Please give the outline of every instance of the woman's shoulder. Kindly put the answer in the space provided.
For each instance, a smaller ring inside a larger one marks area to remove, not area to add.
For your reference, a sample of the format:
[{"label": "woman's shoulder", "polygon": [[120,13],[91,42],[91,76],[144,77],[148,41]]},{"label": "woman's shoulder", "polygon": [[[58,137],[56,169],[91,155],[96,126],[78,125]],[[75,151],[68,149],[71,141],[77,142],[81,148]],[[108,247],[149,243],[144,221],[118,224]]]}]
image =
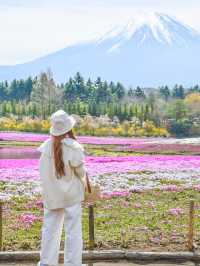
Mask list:
[{"label": "woman's shoulder", "polygon": [[62,140],[62,141],[64,145],[64,146],[69,147],[72,149],[80,150],[84,151],[84,149],[83,145],[78,142],[77,140],[70,138],[66,138]]},{"label": "woman's shoulder", "polygon": [[44,152],[47,153],[48,152],[49,154],[50,151],[52,139],[50,137],[44,141],[37,149],[37,151],[42,152],[40,153]]}]

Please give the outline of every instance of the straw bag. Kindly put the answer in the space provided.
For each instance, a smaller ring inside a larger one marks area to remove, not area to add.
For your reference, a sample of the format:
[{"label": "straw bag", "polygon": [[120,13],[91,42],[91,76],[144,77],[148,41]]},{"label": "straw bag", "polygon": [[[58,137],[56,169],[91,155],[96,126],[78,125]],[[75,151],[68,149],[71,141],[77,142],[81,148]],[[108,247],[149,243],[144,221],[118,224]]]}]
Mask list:
[{"label": "straw bag", "polygon": [[86,173],[86,182],[85,193],[85,197],[84,202],[93,203],[98,200],[101,200],[101,195],[100,186],[98,185],[91,185],[89,180],[88,173]]}]

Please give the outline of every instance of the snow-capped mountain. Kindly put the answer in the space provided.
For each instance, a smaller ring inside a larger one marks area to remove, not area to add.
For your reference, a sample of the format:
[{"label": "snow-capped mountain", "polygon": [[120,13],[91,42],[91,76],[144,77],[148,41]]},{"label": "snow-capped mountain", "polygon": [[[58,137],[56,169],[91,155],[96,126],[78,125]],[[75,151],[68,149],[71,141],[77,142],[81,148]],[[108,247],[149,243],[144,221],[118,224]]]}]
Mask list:
[{"label": "snow-capped mountain", "polygon": [[131,41],[135,42],[137,46],[145,45],[146,42],[153,41],[162,45],[176,45],[182,47],[188,46],[193,42],[200,42],[200,34],[192,28],[177,21],[171,17],[164,14],[154,13],[152,14],[147,14],[142,16],[141,13],[138,18],[129,20],[127,24],[116,27],[110,31],[101,38],[100,37],[99,43],[103,42],[110,39],[115,39],[115,45],[114,49],[121,46],[126,42],[131,40]]},{"label": "snow-capped mountain", "polygon": [[188,26],[165,14],[153,13],[155,14],[140,14],[127,22],[113,28],[108,32],[99,38],[88,42],[71,46],[57,52],[30,62],[13,66],[0,66],[0,80],[18,78],[23,78],[29,75],[35,75],[42,71],[50,67],[54,74],[55,79],[60,82],[66,81],[69,76],[73,76],[79,70],[86,78],[90,76],[93,79],[100,75],[104,79],[116,81],[120,81],[126,85],[155,86],[166,84],[173,85],[177,83],[185,85],[192,85],[200,82],[200,66],[199,62],[200,40],[200,33]]}]

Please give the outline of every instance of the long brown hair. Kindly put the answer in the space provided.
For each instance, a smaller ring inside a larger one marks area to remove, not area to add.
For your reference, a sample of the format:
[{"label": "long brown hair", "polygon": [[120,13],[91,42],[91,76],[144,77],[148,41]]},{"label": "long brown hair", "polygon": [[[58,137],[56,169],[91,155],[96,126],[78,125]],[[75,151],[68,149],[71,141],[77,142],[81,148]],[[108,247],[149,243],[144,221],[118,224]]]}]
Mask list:
[{"label": "long brown hair", "polygon": [[53,143],[54,161],[57,178],[61,178],[64,174],[65,176],[65,169],[63,159],[62,143],[61,142],[67,135],[68,137],[76,140],[76,138],[74,134],[73,130],[71,130],[66,133],[62,135],[56,136],[52,136],[53,138]]}]

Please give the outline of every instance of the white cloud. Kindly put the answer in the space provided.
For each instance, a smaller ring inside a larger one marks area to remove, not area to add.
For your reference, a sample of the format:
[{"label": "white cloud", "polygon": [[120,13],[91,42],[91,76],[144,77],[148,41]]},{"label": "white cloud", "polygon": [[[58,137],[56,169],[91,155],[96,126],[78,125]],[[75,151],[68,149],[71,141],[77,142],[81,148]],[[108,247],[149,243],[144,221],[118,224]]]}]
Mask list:
[{"label": "white cloud", "polygon": [[111,0],[107,1],[93,0],[78,0],[70,1],[59,0],[55,1],[39,0],[32,1],[18,0],[0,0],[0,64],[14,64],[24,62],[49,53],[65,47],[70,44],[78,41],[92,38],[97,34],[102,34],[106,31],[113,25],[127,19],[127,17],[133,16],[138,9],[154,11],[158,11],[174,15],[179,19],[192,26],[200,30],[200,23],[198,19],[200,3],[195,4],[195,0],[190,0],[191,6],[187,4],[190,1],[170,0],[166,1],[160,0],[151,0],[151,5],[149,5],[150,0]]}]

